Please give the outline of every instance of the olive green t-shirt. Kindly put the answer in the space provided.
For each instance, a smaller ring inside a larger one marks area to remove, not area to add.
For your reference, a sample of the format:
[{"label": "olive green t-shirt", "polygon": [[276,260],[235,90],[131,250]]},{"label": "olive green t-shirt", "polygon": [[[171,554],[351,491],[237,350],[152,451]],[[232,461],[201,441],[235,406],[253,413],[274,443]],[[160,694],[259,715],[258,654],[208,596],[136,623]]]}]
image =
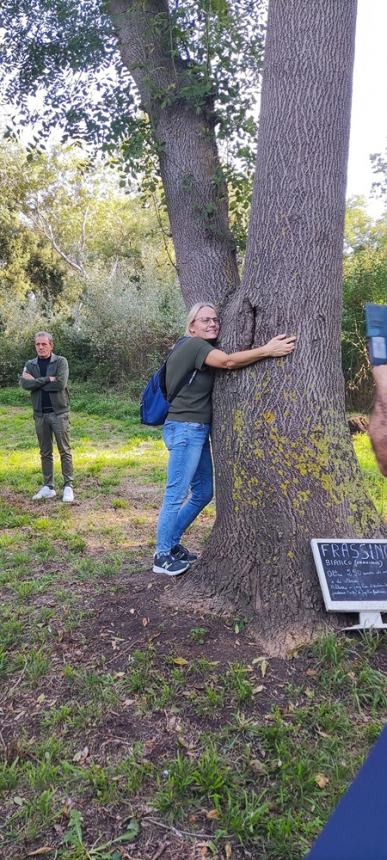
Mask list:
[{"label": "olive green t-shirt", "polygon": [[205,365],[204,362],[209,352],[215,348],[213,343],[199,337],[189,337],[178,345],[167,361],[166,372],[166,384],[168,396],[172,394],[182,379],[192,372],[197,371],[191,384],[185,384],[171,403],[167,419],[184,422],[211,423],[212,411],[211,397],[214,379],[214,369]]}]

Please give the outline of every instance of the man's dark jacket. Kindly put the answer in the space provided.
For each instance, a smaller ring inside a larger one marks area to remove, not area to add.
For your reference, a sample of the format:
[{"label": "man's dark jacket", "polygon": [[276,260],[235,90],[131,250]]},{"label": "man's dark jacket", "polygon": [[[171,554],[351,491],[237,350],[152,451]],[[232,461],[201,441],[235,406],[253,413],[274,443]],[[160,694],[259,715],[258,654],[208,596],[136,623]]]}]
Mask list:
[{"label": "man's dark jacket", "polygon": [[[54,412],[58,415],[69,412],[69,395],[67,387],[69,372],[67,358],[52,353],[47,368],[47,376],[44,377],[40,376],[40,370],[37,357],[28,361],[23,369],[32,375],[35,379],[24,379],[21,377],[19,381],[22,388],[31,392],[33,411],[35,415],[42,415],[42,388],[49,393]],[[48,381],[50,376],[55,376],[55,382]]]}]

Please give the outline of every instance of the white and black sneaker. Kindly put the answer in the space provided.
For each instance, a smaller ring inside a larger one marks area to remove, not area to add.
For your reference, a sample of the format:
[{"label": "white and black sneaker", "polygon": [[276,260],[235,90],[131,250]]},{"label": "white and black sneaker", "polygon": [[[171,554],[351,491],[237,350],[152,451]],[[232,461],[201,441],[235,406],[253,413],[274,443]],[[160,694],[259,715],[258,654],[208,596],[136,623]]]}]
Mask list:
[{"label": "white and black sneaker", "polygon": [[179,560],[173,557],[171,553],[159,553],[154,555],[153,572],[165,574],[169,576],[177,576],[185,572],[189,567],[189,562]]},{"label": "white and black sneaker", "polygon": [[180,561],[185,561],[191,563],[197,560],[198,556],[196,553],[192,552],[185,547],[181,544],[177,544],[172,547],[171,554],[175,560],[176,559]]}]

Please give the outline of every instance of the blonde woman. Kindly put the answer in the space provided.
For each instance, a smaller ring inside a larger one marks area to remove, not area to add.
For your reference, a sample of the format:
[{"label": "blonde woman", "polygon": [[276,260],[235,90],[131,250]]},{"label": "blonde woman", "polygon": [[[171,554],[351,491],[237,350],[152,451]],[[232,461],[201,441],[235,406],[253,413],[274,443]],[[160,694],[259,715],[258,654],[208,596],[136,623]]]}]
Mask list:
[{"label": "blonde woman", "polygon": [[181,380],[187,380],[173,399],[163,428],[163,438],[169,453],[166,487],[158,521],[156,545],[152,572],[174,576],[184,573],[197,556],[184,547],[180,541],[185,531],[211,499],[213,494],[213,471],[209,437],[212,417],[212,393],[215,370],[234,370],[248,366],[264,358],[286,356],[294,350],[295,338],[282,334],[274,337],[264,346],[229,354],[216,347],[220,324],[216,309],[212,305],[202,302],[194,305],[187,315],[186,336],[168,358],[166,373],[167,394],[177,389]]}]

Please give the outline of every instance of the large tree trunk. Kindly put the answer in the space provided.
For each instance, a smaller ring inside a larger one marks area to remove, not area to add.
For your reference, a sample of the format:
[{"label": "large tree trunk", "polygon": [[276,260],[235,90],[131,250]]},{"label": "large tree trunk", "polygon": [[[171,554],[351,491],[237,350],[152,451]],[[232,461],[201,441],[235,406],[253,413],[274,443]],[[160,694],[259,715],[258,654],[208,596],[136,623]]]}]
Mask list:
[{"label": "large tree trunk", "polygon": [[187,64],[180,60],[174,42],[167,0],[109,0],[109,9],[117,34],[122,58],[137,85],[143,106],[151,120],[166,198],[180,283],[187,306],[203,298],[209,301],[218,302],[238,285],[239,281],[234,240],[228,224],[227,190],[222,176],[214,130],[215,120],[212,95],[197,97],[197,80]]},{"label": "large tree trunk", "polygon": [[[214,402],[214,448],[216,464],[217,521],[200,567],[183,583],[179,599],[195,596],[196,605],[220,611],[254,613],[256,628],[265,645],[276,652],[309,637],[326,619],[309,546],[311,537],[373,536],[381,524],[365,492],[345,419],[343,383],[340,356],[341,280],[345,195],[356,7],[354,0],[271,0],[269,8],[255,186],[242,292],[250,332],[252,312],[255,320],[253,344],[260,344],[277,333],[297,334],[298,344],[292,358],[263,361],[243,371],[219,375]],[[234,342],[234,329],[225,336]]]},{"label": "large tree trunk", "polygon": [[[340,361],[341,266],[356,7],[356,0],[270,0],[254,194],[243,284],[238,292],[234,250],[228,227],[226,197],[214,187],[213,177],[219,166],[210,112],[204,108],[198,115],[180,90],[187,82],[186,71],[168,45],[168,12],[165,0],[109,0],[125,62],[135,78],[161,148],[160,159],[182,289],[187,303],[203,297],[213,301],[233,291],[224,313],[223,344],[231,348],[261,344],[278,332],[297,333],[298,347],[292,357],[281,360],[265,360],[245,370],[219,374],[215,388],[213,436],[217,487],[217,519],[201,563],[173,591],[172,599],[198,608],[253,617],[260,639],[272,653],[309,638],[326,620],[309,545],[311,537],[371,536],[380,529],[379,518],[366,495],[345,420],[343,383]],[[215,203],[214,230],[197,215],[201,205],[210,212]],[[162,106],[158,93],[169,88],[179,96]]]}]

